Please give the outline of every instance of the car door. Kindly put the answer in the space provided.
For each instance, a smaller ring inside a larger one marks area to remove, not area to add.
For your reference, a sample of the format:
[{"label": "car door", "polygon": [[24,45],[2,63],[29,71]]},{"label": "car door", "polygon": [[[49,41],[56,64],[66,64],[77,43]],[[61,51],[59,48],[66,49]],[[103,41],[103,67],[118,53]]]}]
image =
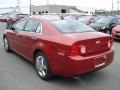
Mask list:
[{"label": "car door", "polygon": [[21,46],[20,42],[21,38],[20,39],[20,34],[24,29],[25,26],[27,22],[27,20],[22,20],[20,21],[13,26],[13,29],[15,30],[10,30],[12,31],[8,33],[7,36],[8,37],[11,49],[19,53]]},{"label": "car door", "polygon": [[21,42],[21,54],[25,56],[27,58],[29,59],[27,60],[31,60],[31,52],[32,48],[34,45],[36,40],[36,36],[35,35],[37,30],[40,23],[38,20],[29,19],[25,27],[24,31],[22,31],[21,35],[20,33],[21,40],[20,44]]}]

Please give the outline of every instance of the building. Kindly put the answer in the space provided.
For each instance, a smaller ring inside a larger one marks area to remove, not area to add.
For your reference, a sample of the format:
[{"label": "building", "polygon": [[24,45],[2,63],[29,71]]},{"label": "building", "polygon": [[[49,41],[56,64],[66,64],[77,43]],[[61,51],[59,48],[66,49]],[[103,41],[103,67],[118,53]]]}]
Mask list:
[{"label": "building", "polygon": [[17,11],[13,8],[0,8],[0,14],[3,14],[16,12]]},{"label": "building", "polygon": [[48,5],[34,6],[32,4],[31,9],[31,14],[39,14],[52,13],[80,13],[83,11],[78,10],[75,6],[71,6],[59,5]]},{"label": "building", "polygon": [[0,14],[5,14],[18,13],[29,14],[30,13],[29,8],[29,6],[21,6],[19,11],[18,11],[17,7],[12,7],[0,8]]},{"label": "building", "polygon": [[95,8],[85,7],[80,7],[79,9],[83,11],[85,15],[95,15],[95,11],[96,9]]}]

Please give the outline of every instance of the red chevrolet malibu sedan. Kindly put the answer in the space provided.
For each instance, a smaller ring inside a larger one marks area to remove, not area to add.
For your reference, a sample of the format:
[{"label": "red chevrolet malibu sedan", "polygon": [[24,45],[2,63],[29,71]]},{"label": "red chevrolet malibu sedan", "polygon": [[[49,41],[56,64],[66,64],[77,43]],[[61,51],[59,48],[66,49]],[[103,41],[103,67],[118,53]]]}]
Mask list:
[{"label": "red chevrolet malibu sedan", "polygon": [[53,76],[57,75],[67,77],[72,77],[89,72],[93,71],[98,70],[107,66],[112,63],[114,55],[114,50],[112,44],[113,42],[111,36],[103,33],[94,31],[93,29],[86,25],[79,22],[80,21],[74,20],[68,20],[70,19],[64,20],[60,20],[59,17],[40,16],[31,16],[29,17],[21,20],[14,24],[11,30],[6,30],[3,36],[4,46],[5,50],[8,52],[12,50],[13,51],[19,54],[27,59],[31,62],[35,64],[35,67],[38,75],[41,79],[46,80],[50,79]]}]

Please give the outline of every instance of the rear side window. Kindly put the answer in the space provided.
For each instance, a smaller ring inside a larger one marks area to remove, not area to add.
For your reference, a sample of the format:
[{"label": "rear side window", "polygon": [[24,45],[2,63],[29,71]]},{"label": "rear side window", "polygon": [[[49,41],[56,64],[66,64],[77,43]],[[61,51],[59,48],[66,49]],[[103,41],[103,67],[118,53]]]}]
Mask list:
[{"label": "rear side window", "polygon": [[90,27],[76,20],[59,20],[57,21],[52,21],[52,23],[60,32],[65,33],[74,33],[87,32],[92,32],[96,30],[94,30]]},{"label": "rear side window", "polygon": [[33,32],[37,32],[36,31],[40,22],[36,20],[29,20],[25,28],[25,31]]},{"label": "rear side window", "polygon": [[120,25],[120,18],[118,18],[118,22]]},{"label": "rear side window", "polygon": [[118,22],[118,18],[113,18],[115,19],[112,19],[111,23],[113,23],[117,24]]},{"label": "rear side window", "polygon": [[27,20],[23,20],[14,25],[14,29],[19,31],[20,29],[20,31],[23,30],[24,30],[24,28],[27,22]]}]

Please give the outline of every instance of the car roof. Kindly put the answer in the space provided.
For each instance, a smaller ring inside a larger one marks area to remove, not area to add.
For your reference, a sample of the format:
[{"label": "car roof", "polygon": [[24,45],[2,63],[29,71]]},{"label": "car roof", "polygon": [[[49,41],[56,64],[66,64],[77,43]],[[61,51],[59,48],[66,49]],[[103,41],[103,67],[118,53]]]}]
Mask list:
[{"label": "car roof", "polygon": [[27,18],[29,18],[42,19],[49,21],[57,20],[61,20],[61,17],[57,15],[32,15]]}]

